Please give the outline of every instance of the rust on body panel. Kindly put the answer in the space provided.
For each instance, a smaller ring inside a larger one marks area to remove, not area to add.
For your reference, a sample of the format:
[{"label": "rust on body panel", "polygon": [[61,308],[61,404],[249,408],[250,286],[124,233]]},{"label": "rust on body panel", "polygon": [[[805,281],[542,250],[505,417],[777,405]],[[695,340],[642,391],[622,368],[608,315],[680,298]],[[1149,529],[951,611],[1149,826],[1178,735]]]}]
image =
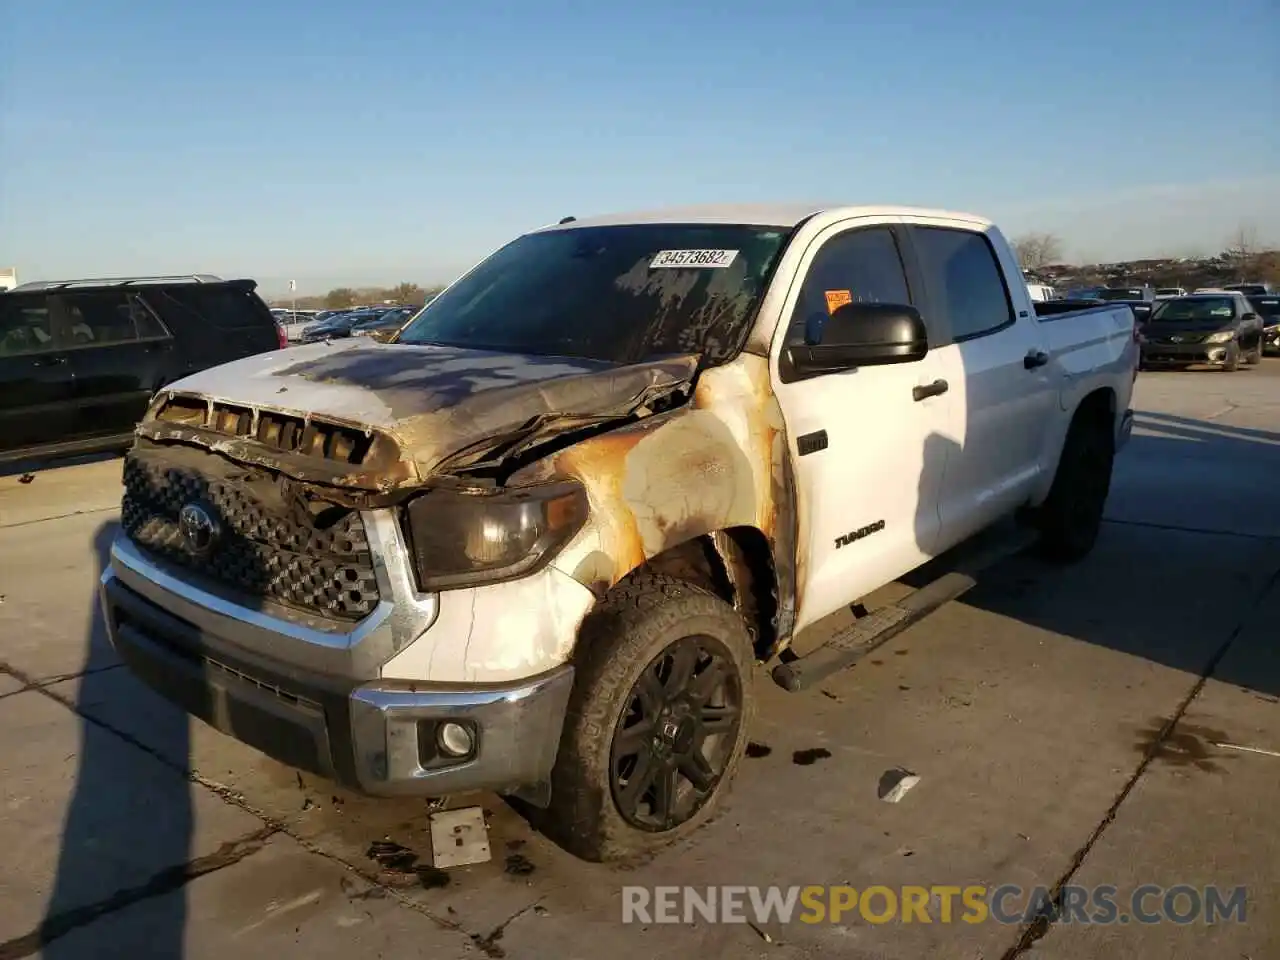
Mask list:
[{"label": "rust on body panel", "polygon": [[690,404],[628,424],[561,450],[513,475],[515,485],[555,477],[575,478],[587,489],[592,509],[587,526],[556,562],[585,585],[597,589],[610,586],[647,561],[692,539],[710,535],[722,555],[730,552],[717,535],[738,528],[758,529],[771,544],[777,576],[778,627],[784,636],[793,617],[795,518],[791,505],[789,460],[781,411],[769,385],[767,359],[744,354],[731,363],[702,372]]}]

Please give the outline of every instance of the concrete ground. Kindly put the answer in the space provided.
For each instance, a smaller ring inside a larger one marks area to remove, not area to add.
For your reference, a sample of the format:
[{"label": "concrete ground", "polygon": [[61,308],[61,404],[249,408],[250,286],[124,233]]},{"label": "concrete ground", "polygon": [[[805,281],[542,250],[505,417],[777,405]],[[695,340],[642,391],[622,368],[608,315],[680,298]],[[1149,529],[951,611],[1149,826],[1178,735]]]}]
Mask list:
[{"label": "concrete ground", "polygon": [[[489,814],[493,862],[419,878],[382,871],[368,855],[373,841],[391,840],[430,860],[426,810],[420,802],[366,800],[280,766],[172,710],[120,669],[104,638],[92,590],[118,515],[118,459],[0,477],[0,944],[0,958],[287,957],[736,958],[1103,958],[1280,957],[1280,925],[1270,912],[1280,895],[1280,832],[1272,811],[1280,763],[1280,359],[1240,372],[1143,373],[1137,389],[1138,431],[1118,463],[1104,534],[1090,559],[1064,570],[1021,556],[999,566],[979,587],[811,693],[785,694],[761,674],[756,743],[724,816],[681,848],[627,869],[581,864],[546,842],[497,797],[478,798]],[[1246,922],[1085,925],[1070,916],[1039,924],[871,922],[853,913],[839,924],[621,924],[622,886],[886,885],[1116,886],[1121,904],[1141,884],[1247,887]],[[882,776],[902,766],[923,778],[897,805],[877,799]]]}]

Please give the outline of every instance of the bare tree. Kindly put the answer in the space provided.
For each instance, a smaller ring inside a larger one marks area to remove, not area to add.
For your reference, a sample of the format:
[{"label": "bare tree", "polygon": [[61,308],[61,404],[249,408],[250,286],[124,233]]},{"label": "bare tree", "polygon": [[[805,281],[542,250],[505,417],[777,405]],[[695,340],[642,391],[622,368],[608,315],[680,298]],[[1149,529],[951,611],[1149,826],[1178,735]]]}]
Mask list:
[{"label": "bare tree", "polygon": [[1029,271],[1039,270],[1048,265],[1060,262],[1063,254],[1063,245],[1060,238],[1050,233],[1029,233],[1013,240],[1013,247],[1022,268]]}]

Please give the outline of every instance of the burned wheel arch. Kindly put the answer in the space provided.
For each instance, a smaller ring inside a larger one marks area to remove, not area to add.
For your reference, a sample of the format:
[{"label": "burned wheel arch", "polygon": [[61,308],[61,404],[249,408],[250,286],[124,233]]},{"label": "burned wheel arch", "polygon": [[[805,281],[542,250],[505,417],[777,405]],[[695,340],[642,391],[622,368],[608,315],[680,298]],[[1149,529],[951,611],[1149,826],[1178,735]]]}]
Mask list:
[{"label": "burned wheel arch", "polygon": [[795,599],[794,551],[795,531],[789,464],[781,418],[768,386],[766,361],[744,354],[734,364],[702,372],[691,405],[616,428],[555,453],[512,476],[513,484],[553,477],[571,477],[584,485],[591,502],[591,519],[553,563],[602,598],[616,583],[639,572],[658,572],[694,582],[733,603],[751,627],[758,655],[768,656],[789,638]]}]

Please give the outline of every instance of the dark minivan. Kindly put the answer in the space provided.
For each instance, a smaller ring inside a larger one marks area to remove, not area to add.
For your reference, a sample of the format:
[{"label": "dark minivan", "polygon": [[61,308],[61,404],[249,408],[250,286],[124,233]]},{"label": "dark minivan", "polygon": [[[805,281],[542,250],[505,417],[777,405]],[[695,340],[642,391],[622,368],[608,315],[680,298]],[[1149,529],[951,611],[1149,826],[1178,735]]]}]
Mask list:
[{"label": "dark minivan", "polygon": [[0,461],[98,451],[127,444],[152,395],[158,388],[196,371],[287,345],[280,329],[256,291],[256,282],[203,275],[26,283],[0,294]]}]

